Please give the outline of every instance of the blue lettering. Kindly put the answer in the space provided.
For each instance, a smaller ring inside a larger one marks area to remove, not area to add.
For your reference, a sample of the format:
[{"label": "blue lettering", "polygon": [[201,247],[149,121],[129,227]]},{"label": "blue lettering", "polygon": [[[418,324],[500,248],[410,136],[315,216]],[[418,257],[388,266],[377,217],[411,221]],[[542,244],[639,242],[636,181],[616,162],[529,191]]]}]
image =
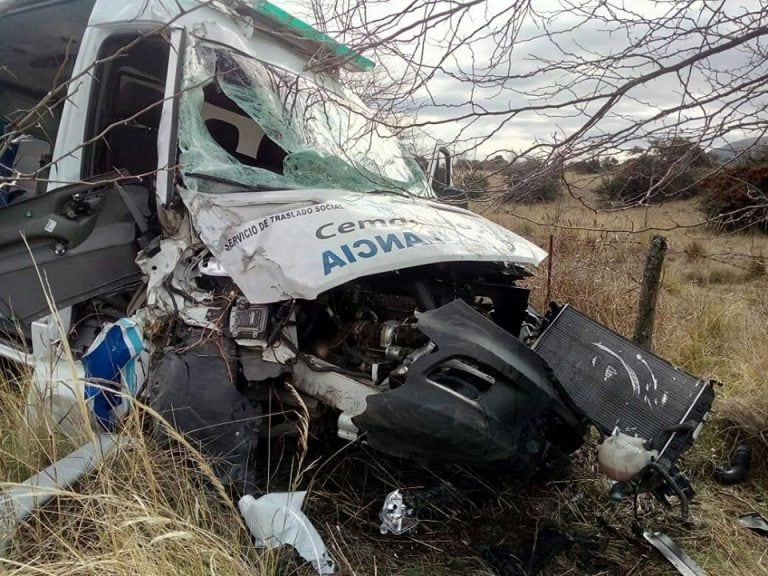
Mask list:
[{"label": "blue lettering", "polygon": [[376,256],[376,254],[379,250],[374,243],[369,240],[357,240],[352,244],[352,248],[359,248],[365,245],[368,249],[367,253],[362,250],[357,250],[357,255],[361,258],[371,258],[372,256]]},{"label": "blue lettering", "polygon": [[358,250],[357,255],[362,258],[369,258],[374,256],[377,254],[378,250],[376,246],[372,241],[365,239],[361,239],[356,241],[352,244],[352,248],[359,249],[362,247],[367,247],[369,251]]},{"label": "blue lettering", "polygon": [[329,275],[335,267],[341,268],[347,264],[337,255],[333,251],[327,250],[323,252],[322,256],[324,272],[325,276]]},{"label": "blue lettering", "polygon": [[393,245],[400,249],[404,248],[404,247],[399,238],[394,234],[389,234],[385,237],[379,236],[375,236],[375,239],[383,251],[386,253],[391,252]]},{"label": "blue lettering", "polygon": [[400,249],[409,248],[421,244],[425,245],[428,243],[414,233],[406,231],[402,233],[402,241],[398,234],[391,233],[384,236],[378,235],[374,237],[375,242],[368,239],[359,239],[349,244],[339,245],[340,254],[328,249],[322,253],[323,267],[325,276],[329,275],[336,268],[341,268],[349,264],[357,262],[357,258],[371,258],[377,256],[380,252],[389,253],[395,248]]},{"label": "blue lettering", "polygon": [[415,234],[411,232],[404,232],[403,235],[407,247],[411,247],[417,244],[425,244],[425,242]]},{"label": "blue lettering", "polygon": [[357,261],[355,257],[351,251],[348,245],[345,244],[341,246],[342,253],[343,252],[347,259],[349,263],[353,263]]}]

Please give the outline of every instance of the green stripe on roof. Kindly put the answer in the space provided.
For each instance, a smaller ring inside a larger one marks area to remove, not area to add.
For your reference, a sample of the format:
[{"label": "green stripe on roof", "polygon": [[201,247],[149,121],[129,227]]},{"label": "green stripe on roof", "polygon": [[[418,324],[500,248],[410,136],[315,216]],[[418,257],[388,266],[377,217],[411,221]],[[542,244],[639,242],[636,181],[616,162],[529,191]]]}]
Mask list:
[{"label": "green stripe on roof", "polygon": [[263,0],[256,3],[255,9],[263,16],[282,26],[287,30],[293,31],[298,36],[323,44],[333,53],[363,71],[371,70],[375,65],[373,61],[361,55],[350,47],[335,41],[326,34],[321,32],[312,26],[268,1]]}]

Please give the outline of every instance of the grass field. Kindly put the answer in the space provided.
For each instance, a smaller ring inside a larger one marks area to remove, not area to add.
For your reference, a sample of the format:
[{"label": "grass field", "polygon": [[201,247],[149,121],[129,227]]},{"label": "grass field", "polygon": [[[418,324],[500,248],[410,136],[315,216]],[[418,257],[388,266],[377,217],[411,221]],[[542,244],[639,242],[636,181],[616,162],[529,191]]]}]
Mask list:
[{"label": "grass field", "polygon": [[[768,281],[766,274],[768,237],[718,235],[695,225],[701,218],[693,201],[611,212],[595,212],[591,178],[571,176],[569,193],[552,205],[491,207],[479,203],[472,208],[545,247],[553,235],[552,299],[567,301],[625,335],[631,334],[645,250],[652,234],[661,233],[670,241],[656,323],[656,352],[693,373],[722,381],[711,422],[683,463],[699,493],[692,507],[694,526],[681,526],[675,511],[666,511],[649,498],[640,498],[637,524],[668,532],[710,575],[768,574],[768,540],[736,526],[735,517],[754,509],[768,516]],[[383,457],[364,447],[349,447],[338,441],[312,439],[304,455],[305,471],[299,483],[292,465],[297,447],[291,442],[262,447],[262,489],[281,490],[297,483],[310,491],[306,510],[339,564],[339,574],[416,576],[458,574],[494,574],[480,559],[484,547],[497,544],[525,546],[539,527],[553,523],[574,533],[603,537],[606,549],[587,556],[576,547],[558,557],[542,574],[612,574],[655,575],[676,573],[633,533],[633,503],[608,500],[609,481],[597,472],[592,443],[577,453],[570,468],[557,477],[522,487],[512,478],[450,466],[433,466]],[[266,576],[312,573],[294,562],[289,551],[266,553],[254,550],[229,495],[220,489],[203,459],[190,447],[163,450],[139,433],[144,425],[137,410],[126,428],[137,439],[133,446],[53,502],[18,531],[0,569],[10,574],[257,574]],[[29,375],[7,373],[0,382],[0,481],[17,482],[65,451],[68,444],[43,424],[31,429],[24,417],[23,398]],[[416,533],[399,537],[379,535],[377,515],[384,495],[398,486],[413,495],[422,524]],[[741,440],[753,446],[753,471],[747,484],[726,488],[711,481],[711,472]],[[545,305],[546,268],[531,281],[535,305]]]}]

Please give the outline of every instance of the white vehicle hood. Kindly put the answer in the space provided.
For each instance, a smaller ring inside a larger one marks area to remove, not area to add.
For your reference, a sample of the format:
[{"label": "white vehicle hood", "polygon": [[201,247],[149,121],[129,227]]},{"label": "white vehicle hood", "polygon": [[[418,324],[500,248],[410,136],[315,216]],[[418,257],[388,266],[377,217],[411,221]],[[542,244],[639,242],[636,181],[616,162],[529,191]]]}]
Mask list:
[{"label": "white vehicle hood", "polygon": [[206,194],[182,189],[181,194],[200,237],[220,264],[252,303],[268,303],[292,298],[313,299],[323,292],[357,278],[419,265],[456,261],[498,261],[537,265],[548,256],[541,248],[504,228],[471,212],[425,200],[391,194],[365,193],[347,193],[336,190],[300,190],[227,194]]}]

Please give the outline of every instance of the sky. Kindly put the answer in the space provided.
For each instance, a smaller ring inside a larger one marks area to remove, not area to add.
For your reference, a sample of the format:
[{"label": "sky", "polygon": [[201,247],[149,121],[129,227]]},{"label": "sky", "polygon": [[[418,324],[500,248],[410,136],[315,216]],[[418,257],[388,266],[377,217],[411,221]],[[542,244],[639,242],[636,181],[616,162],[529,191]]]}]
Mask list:
[{"label": "sky", "polygon": [[[610,91],[636,77],[675,63],[715,43],[723,42],[768,24],[767,10],[751,0],[693,1],[610,0],[606,3],[587,0],[569,6],[568,0],[532,0],[524,18],[507,28],[510,0],[485,0],[449,20],[431,24],[424,34],[395,34],[422,18],[429,7],[437,14],[457,4],[439,0],[427,7],[425,0],[365,1],[365,16],[369,22],[390,17],[394,23],[380,35],[392,35],[393,43],[401,52],[421,54],[422,72],[441,66],[425,85],[416,90],[403,116],[424,125],[421,129],[430,136],[481,157],[525,149],[537,142],[561,142],[580,129],[605,100],[589,105],[567,105],[555,111],[521,110],[533,106],[551,106]],[[623,131],[633,124],[678,107],[681,102],[697,104],[688,111],[653,124],[670,130],[682,120],[692,134],[705,129],[705,117],[712,121],[709,130],[727,131],[726,138],[732,141],[750,135],[752,127],[739,127],[749,115],[765,123],[765,92],[743,92],[706,103],[718,90],[768,73],[765,55],[763,40],[759,40],[710,58],[702,69],[685,69],[636,86],[616,102],[608,115],[586,132],[592,138]],[[327,24],[329,34],[354,46],[366,43],[361,27],[349,26],[332,21]],[[395,76],[406,73],[407,67],[383,48],[367,54]],[[588,61],[616,55],[638,40],[632,55],[608,67],[589,66]],[[304,4],[293,1],[280,4],[311,22],[314,17]],[[446,55],[451,39],[474,34],[473,40]],[[495,86],[483,86],[479,81],[489,73],[500,76]],[[477,114],[472,118],[459,121],[456,117],[482,110],[495,112],[491,118]],[[646,142],[640,132],[634,140],[627,137],[621,146],[628,147]],[[581,64],[568,70],[556,69],[559,63],[579,60]],[[595,11],[602,19],[584,13],[594,4],[604,5]],[[722,138],[713,138],[706,146],[722,145]],[[642,20],[647,19],[659,26],[654,32]],[[453,76],[462,74],[469,77],[461,81]],[[692,33],[694,26],[701,26],[703,31]],[[521,108],[519,114],[503,113]],[[491,64],[495,51],[499,61]],[[419,7],[408,13],[406,6]],[[660,25],[665,16],[667,27]]]}]

